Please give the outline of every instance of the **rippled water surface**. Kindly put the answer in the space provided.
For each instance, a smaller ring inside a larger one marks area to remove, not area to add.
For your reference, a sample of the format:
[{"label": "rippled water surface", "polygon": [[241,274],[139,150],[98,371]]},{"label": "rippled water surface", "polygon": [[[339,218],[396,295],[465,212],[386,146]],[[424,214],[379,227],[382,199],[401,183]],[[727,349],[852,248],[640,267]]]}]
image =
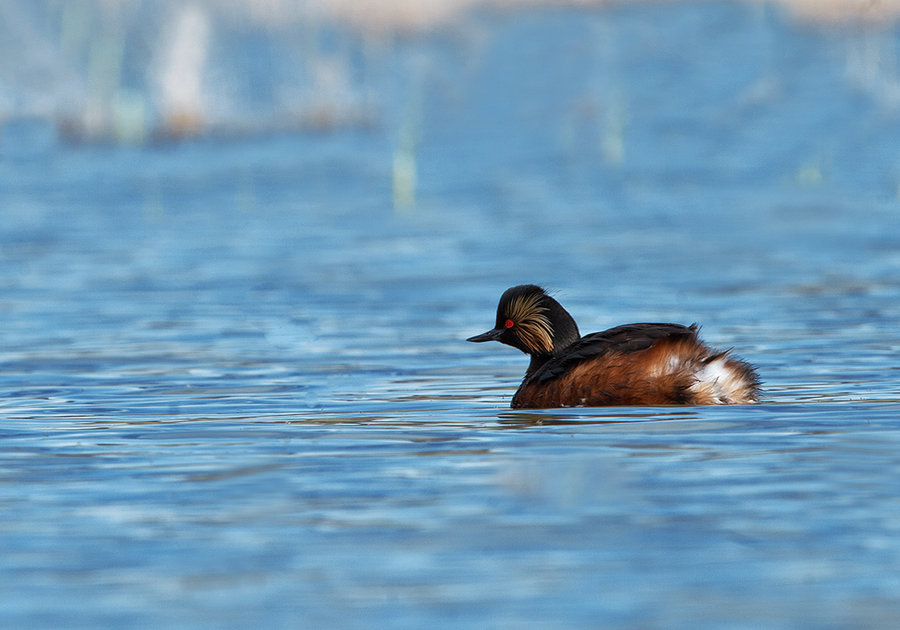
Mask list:
[{"label": "rippled water surface", "polygon": [[[383,124],[367,128],[131,146],[67,145],[40,121],[11,122],[0,139],[0,563],[3,627],[678,628],[891,628],[900,614],[900,200],[900,115],[878,65],[860,67],[860,51],[897,52],[897,30],[805,26],[761,5],[703,3],[470,16],[451,30],[399,40],[381,59]],[[508,404],[528,361],[514,349],[462,341],[490,327],[501,291],[523,281],[548,285],[586,333],[630,321],[701,322],[706,339],[756,364],[765,383],[764,403],[749,407],[510,410]],[[405,144],[407,117],[414,121],[416,142]]]}]

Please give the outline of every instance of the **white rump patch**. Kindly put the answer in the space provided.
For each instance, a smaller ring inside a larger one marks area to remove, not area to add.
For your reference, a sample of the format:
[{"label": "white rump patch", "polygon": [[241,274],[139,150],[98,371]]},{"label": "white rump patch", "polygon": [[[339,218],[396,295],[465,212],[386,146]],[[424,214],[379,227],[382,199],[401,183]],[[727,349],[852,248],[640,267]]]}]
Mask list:
[{"label": "white rump patch", "polygon": [[734,367],[727,356],[723,356],[701,366],[694,375],[697,381],[690,389],[700,398],[710,398],[709,402],[715,404],[723,404],[752,402],[752,396],[750,392],[750,384],[746,380],[744,372]]}]

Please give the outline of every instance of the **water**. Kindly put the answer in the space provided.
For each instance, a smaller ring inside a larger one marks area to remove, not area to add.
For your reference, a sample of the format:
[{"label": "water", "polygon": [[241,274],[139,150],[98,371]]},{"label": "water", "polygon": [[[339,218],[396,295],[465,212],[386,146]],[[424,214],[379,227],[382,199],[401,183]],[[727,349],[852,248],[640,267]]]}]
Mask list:
[{"label": "water", "polygon": [[[0,541],[3,627],[240,628],[248,627],[541,628],[648,627],[892,628],[900,611],[900,403],[897,365],[900,312],[900,111],[891,104],[891,76],[872,78],[890,64],[859,67],[859,50],[896,51],[897,28],[810,27],[766,6],[704,3],[472,14],[453,29],[398,41],[380,54],[382,123],[314,132],[205,136],[181,143],[70,144],[45,119],[13,119],[0,136]],[[706,338],[756,364],[765,383],[764,403],[750,407],[572,409],[520,412],[507,407],[528,361],[511,348],[462,342],[491,325],[500,292],[523,281],[547,284],[587,332],[630,321],[700,321]]]}]

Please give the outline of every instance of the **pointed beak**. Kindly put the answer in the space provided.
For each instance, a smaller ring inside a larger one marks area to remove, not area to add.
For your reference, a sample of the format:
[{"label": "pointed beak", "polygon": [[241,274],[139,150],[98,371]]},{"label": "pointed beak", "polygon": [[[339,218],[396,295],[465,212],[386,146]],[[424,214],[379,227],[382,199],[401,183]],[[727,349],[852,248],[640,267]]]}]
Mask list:
[{"label": "pointed beak", "polygon": [[484,333],[468,338],[466,341],[471,342],[482,342],[493,341],[498,340],[501,335],[503,334],[504,330],[495,328]]}]

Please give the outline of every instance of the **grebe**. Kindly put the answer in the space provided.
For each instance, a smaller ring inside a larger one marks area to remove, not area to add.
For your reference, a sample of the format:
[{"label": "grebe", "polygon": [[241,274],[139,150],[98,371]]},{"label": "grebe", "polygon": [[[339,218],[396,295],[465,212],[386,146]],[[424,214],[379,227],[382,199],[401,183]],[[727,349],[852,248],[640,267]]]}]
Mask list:
[{"label": "grebe", "polygon": [[623,325],[581,337],[574,319],[557,301],[537,285],[521,285],[505,290],[499,301],[495,328],[466,340],[472,342],[498,341],[519,349],[532,357],[524,379],[511,401],[511,408],[545,408],[570,406],[747,404],[758,402],[760,381],[752,366],[724,351],[712,350],[698,338],[698,327],[667,323],[639,323]]}]

